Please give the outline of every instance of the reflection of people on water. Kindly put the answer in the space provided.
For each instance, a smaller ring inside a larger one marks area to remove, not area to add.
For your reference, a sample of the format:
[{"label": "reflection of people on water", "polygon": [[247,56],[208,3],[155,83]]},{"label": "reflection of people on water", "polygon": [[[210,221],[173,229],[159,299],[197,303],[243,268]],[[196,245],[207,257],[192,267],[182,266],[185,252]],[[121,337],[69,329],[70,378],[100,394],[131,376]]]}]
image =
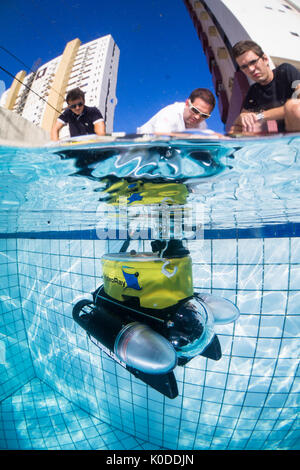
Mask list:
[{"label": "reflection of people on water", "polygon": [[206,119],[210,117],[215,105],[215,98],[209,89],[199,88],[193,91],[185,102],[176,102],[163,108],[157,113],[147,122],[136,130],[138,134],[169,134],[184,132],[190,129],[197,129],[211,133],[207,129]]},{"label": "reflection of people on water", "polygon": [[63,126],[69,123],[70,136],[72,137],[90,134],[105,135],[106,130],[104,120],[102,115],[98,108],[86,106],[85,101],[84,92],[78,88],[76,88],[69,91],[66,97],[66,100],[68,107],[58,118],[51,131],[51,139],[55,141],[59,140],[59,133]]},{"label": "reflection of people on water", "polygon": [[246,76],[255,82],[250,88],[245,98],[241,112],[231,128],[230,133],[245,132],[261,132],[267,129],[266,123],[269,121],[277,121],[277,126],[279,132],[300,130],[300,101],[297,99],[291,99],[293,94],[297,89],[299,96],[300,88],[300,71],[290,64],[284,63],[272,70],[269,63],[269,59],[258,44],[248,40],[238,42],[233,48],[233,53],[237,63]]}]

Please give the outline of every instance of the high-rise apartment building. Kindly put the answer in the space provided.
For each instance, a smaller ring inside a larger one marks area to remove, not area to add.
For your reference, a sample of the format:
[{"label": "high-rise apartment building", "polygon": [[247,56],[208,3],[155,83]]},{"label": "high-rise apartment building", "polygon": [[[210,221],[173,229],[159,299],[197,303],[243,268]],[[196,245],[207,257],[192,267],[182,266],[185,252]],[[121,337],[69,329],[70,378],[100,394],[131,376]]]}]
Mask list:
[{"label": "high-rise apartment building", "polygon": [[270,63],[272,68],[277,66],[284,62],[288,62],[300,69],[300,56],[299,52],[300,40],[300,0],[251,0],[251,2],[244,0],[183,0],[192,19],[203,48],[211,74],[218,102],[221,118],[227,130],[239,112],[242,101],[249,87],[250,83],[244,74],[238,70],[232,54],[232,48],[235,43],[241,40],[252,40],[260,45],[270,59]]},{"label": "high-rise apartment building", "polygon": [[[106,124],[107,133],[111,133],[113,129],[114,110],[117,102],[116,95],[116,87],[119,57],[119,49],[111,35],[107,35],[82,45],[79,39],[75,39],[67,43],[62,55],[46,63],[27,75],[25,71],[20,71],[16,76],[10,88],[2,96],[0,105],[13,111],[45,130],[50,131],[57,117],[66,107],[65,97],[67,92],[73,88],[78,87],[84,91],[86,105],[99,107]],[[59,137],[68,137],[68,126],[64,126]]]}]

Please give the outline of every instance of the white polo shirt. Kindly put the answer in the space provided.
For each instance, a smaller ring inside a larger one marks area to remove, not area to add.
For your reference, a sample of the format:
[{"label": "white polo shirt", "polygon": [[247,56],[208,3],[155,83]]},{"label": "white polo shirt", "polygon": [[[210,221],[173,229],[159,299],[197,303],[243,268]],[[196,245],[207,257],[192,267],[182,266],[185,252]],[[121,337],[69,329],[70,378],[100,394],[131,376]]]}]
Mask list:
[{"label": "white polo shirt", "polygon": [[[185,102],[176,102],[172,104],[167,106],[162,109],[157,113],[147,122],[136,130],[138,134],[149,134],[157,132],[167,133],[183,132],[187,130],[184,123],[183,114],[185,106]],[[205,121],[201,121],[195,129],[203,130],[207,129],[207,125]]]}]

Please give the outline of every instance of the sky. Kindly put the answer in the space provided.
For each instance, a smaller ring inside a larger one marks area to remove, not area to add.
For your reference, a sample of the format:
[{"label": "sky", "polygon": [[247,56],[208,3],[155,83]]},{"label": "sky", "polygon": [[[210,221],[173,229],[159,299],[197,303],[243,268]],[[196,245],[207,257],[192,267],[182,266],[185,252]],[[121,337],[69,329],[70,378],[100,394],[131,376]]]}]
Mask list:
[{"label": "sky", "polygon": [[[200,87],[209,88],[214,94],[214,88],[200,41],[183,0],[115,0],[109,1],[95,0],[0,0],[0,64],[4,68],[14,76],[20,69],[29,70],[39,58],[41,65],[61,54],[67,42],[78,37],[83,44],[110,33],[120,49],[120,58],[116,94],[118,102],[115,110],[114,131],[132,133],[163,107],[176,101],[184,101],[193,89]],[[218,132],[224,132],[217,105],[207,125]],[[12,77],[0,70],[1,85],[9,88],[12,82]],[[1,48],[2,47],[17,57],[18,61]]]}]

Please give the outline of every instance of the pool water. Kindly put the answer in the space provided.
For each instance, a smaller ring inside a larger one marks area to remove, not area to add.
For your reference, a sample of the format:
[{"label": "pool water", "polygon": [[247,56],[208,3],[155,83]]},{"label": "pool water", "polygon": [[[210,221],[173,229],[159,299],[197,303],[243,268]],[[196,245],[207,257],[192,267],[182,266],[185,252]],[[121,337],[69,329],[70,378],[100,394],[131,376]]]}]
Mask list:
[{"label": "pool water", "polygon": [[[2,147],[0,157],[1,186],[0,206],[0,449],[132,449],[294,450],[300,448],[299,410],[300,256],[299,190],[300,166],[300,136],[254,139],[204,143],[201,139],[177,140],[119,140],[109,143],[37,148]],[[194,291],[222,296],[239,307],[240,315],[236,321],[214,327],[223,351],[218,362],[199,355],[175,371],[179,394],[175,399],[170,399],[139,380],[99,349],[72,318],[74,302],[89,295],[102,283],[101,257],[106,253],[116,253],[125,248],[141,252],[150,251],[152,239],[180,238],[191,253]]]}]

